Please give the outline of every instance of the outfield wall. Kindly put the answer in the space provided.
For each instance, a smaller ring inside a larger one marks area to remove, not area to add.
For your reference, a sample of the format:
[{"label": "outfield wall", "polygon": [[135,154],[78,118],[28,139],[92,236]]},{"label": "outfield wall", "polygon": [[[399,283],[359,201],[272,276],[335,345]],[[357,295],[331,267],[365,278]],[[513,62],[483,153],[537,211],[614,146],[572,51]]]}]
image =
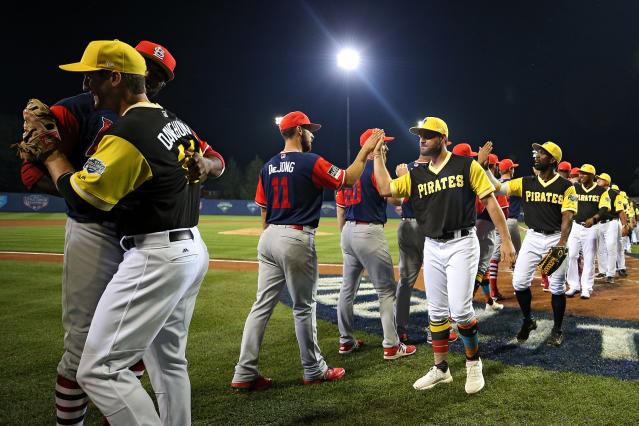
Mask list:
[{"label": "outfield wall", "polygon": [[[59,197],[44,194],[26,193],[0,193],[0,212],[45,212],[49,213],[56,212],[66,213],[66,205],[63,199]],[[201,199],[201,214],[212,215],[230,215],[259,216],[260,212],[260,208],[251,200],[235,200]],[[335,201],[325,201],[322,205],[322,217],[336,217],[336,212]],[[387,214],[389,218],[396,218],[400,216],[395,212],[394,206],[389,205],[387,208]]]}]

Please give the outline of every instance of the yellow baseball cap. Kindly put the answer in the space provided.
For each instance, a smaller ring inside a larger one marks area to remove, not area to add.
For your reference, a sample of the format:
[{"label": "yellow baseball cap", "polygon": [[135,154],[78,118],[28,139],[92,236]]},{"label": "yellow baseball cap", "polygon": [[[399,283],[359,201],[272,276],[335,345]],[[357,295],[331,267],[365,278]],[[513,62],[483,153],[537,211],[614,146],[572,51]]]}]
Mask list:
[{"label": "yellow baseball cap", "polygon": [[612,184],[611,187],[614,191],[615,190],[619,191],[619,186],[616,184]]},{"label": "yellow baseball cap", "polygon": [[89,72],[101,70],[115,71],[130,74],[135,74],[145,76],[146,72],[146,64],[143,56],[131,46],[116,39],[117,40],[109,40],[93,41],[88,44],[79,62],[61,65],[59,66],[62,70],[74,72]]},{"label": "yellow baseball cap", "polygon": [[596,175],[595,167],[593,165],[589,164],[583,164],[579,170],[580,172],[587,173],[594,175]]},{"label": "yellow baseball cap", "polygon": [[424,120],[420,121],[419,126],[415,127],[412,127],[409,129],[411,133],[418,135],[420,130],[430,130],[439,133],[448,137],[448,128],[446,124],[442,119],[435,117],[426,117]]},{"label": "yellow baseball cap", "polygon": [[599,175],[598,174],[597,178],[600,179],[607,181],[609,185],[611,183],[611,179],[610,175],[606,173],[603,173]]},{"label": "yellow baseball cap", "polygon": [[540,144],[536,143],[532,143],[532,148],[537,151],[540,149],[543,149],[549,153],[552,157],[556,159],[557,163],[561,162],[562,154],[562,150],[558,145],[551,141],[548,141],[540,145]]}]

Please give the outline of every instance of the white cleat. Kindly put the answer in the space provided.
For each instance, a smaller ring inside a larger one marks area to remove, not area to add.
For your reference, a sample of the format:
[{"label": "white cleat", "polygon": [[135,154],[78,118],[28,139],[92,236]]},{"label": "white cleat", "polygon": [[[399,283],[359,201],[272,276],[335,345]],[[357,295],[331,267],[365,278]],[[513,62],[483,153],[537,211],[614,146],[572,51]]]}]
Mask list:
[{"label": "white cleat", "polygon": [[465,387],[466,394],[473,394],[478,392],[484,388],[485,384],[482,372],[482,363],[480,358],[476,361],[467,361],[466,364],[467,375]]},{"label": "white cleat", "polygon": [[425,390],[430,389],[440,383],[451,383],[453,379],[450,373],[450,369],[448,367],[445,373],[440,370],[440,369],[433,365],[426,375],[417,380],[412,386],[417,390]]},{"label": "white cleat", "polygon": [[498,301],[493,301],[493,304],[486,304],[485,310],[488,311],[498,311],[503,310],[504,306],[504,305],[497,302]]}]

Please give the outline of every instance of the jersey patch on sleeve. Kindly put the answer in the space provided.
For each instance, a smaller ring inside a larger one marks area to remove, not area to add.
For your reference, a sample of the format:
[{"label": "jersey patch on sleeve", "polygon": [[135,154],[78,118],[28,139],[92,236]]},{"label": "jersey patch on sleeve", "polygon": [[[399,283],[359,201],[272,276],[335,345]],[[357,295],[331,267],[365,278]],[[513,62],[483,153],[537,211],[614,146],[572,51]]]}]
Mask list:
[{"label": "jersey patch on sleeve", "polygon": [[341,169],[334,165],[330,165],[332,166],[327,170],[327,174],[331,176],[336,179],[340,179],[339,178],[341,171]]},{"label": "jersey patch on sleeve", "polygon": [[106,169],[106,165],[99,159],[97,158],[89,158],[84,165],[83,168],[85,170],[89,173],[93,174],[102,175]]}]

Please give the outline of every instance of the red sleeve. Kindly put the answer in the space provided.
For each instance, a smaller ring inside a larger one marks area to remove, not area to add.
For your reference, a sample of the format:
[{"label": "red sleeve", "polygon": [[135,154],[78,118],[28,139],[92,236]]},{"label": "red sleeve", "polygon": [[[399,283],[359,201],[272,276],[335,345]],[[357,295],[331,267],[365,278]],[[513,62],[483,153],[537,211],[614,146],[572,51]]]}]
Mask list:
[{"label": "red sleeve", "polygon": [[344,197],[343,189],[340,189],[336,194],[335,199],[336,205],[340,207],[344,208],[346,207],[346,203]]},{"label": "red sleeve", "polygon": [[46,174],[46,171],[41,168],[38,164],[27,161],[23,161],[20,171],[22,181],[26,189],[30,191],[35,184]]},{"label": "red sleeve", "polygon": [[212,148],[207,142],[200,138],[198,134],[193,131],[194,136],[195,135],[199,142],[202,157],[213,157],[217,158],[221,161],[223,170],[225,167],[225,163],[224,159],[221,154],[214,150]]},{"label": "red sleeve", "polygon": [[61,105],[53,105],[50,109],[56,119],[56,120],[62,141],[62,151],[66,154],[70,154],[81,141],[79,124],[74,114],[67,108]]},{"label": "red sleeve", "polygon": [[509,200],[507,196],[503,195],[497,195],[496,198],[498,203],[501,208],[505,208],[509,207]]},{"label": "red sleeve", "polygon": [[265,208],[266,208],[267,204],[267,202],[263,186],[262,179],[262,178],[260,174],[258,181],[255,198],[255,203],[259,205],[260,207]]},{"label": "red sleeve", "polygon": [[343,186],[346,176],[346,172],[338,167],[333,165],[320,156],[318,158],[313,168],[312,175],[312,181],[315,186],[319,188],[339,189]]}]

